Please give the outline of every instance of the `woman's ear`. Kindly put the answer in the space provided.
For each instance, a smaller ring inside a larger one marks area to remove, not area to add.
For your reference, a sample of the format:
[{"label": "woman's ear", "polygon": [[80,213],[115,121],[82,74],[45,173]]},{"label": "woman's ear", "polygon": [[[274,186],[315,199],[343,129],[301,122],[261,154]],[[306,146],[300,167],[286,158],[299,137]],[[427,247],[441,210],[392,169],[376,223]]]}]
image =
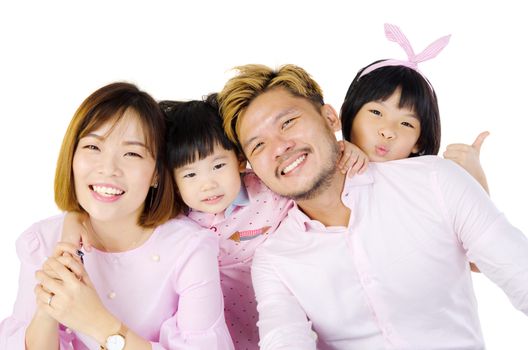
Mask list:
[{"label": "woman's ear", "polygon": [[157,174],[158,173],[155,173],[152,180],[151,185],[151,187],[156,188],[158,187],[159,183],[159,178]]}]

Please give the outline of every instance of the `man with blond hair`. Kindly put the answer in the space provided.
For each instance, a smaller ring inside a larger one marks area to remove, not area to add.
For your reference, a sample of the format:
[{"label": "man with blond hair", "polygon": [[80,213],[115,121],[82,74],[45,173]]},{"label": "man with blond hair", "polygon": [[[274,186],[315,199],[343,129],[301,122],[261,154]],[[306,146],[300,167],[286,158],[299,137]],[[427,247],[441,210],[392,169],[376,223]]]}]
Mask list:
[{"label": "man with blond hair", "polygon": [[296,203],[278,229],[258,248],[254,258],[252,272],[259,314],[260,347],[265,349],[480,349],[484,347],[470,275],[468,258],[507,293],[515,307],[528,314],[528,243],[524,235],[508,223],[479,185],[454,163],[432,156],[411,158],[394,162],[372,163],[364,174],[349,178],[337,171],[336,160],[340,153],[334,133],[340,129],[340,120],[335,110],[324,101],[320,87],[302,68],[287,64],[276,70],[260,65],[238,66],[239,73],[227,82],[219,98],[226,134],[240,147],[257,175],[276,193],[295,199]]}]

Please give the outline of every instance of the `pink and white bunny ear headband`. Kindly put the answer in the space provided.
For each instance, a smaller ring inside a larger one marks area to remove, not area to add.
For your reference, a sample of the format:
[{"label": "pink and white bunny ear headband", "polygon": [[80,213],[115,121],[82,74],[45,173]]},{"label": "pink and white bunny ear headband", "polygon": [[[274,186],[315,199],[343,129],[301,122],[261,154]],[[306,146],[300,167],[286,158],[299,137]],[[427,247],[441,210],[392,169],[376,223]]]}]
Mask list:
[{"label": "pink and white bunny ear headband", "polygon": [[386,66],[403,66],[411,68],[418,72],[419,72],[417,65],[421,62],[429,60],[437,56],[449,42],[450,35],[445,36],[435,41],[419,54],[415,54],[411,45],[406,37],[397,26],[390,24],[384,24],[385,34],[388,40],[398,43],[407,54],[408,60],[406,61],[391,59],[382,61],[372,65],[363,70],[359,78],[379,68]]}]

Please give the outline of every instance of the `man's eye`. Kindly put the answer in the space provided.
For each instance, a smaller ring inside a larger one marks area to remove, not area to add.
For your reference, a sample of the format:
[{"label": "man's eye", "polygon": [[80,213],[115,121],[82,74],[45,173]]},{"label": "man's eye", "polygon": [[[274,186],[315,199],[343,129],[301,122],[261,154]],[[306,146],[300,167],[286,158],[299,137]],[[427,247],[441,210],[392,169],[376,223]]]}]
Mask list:
[{"label": "man's eye", "polygon": [[225,166],[227,164],[225,163],[220,163],[213,166],[214,171],[215,170],[217,170]]},{"label": "man's eye", "polygon": [[260,142],[256,144],[253,148],[251,152],[251,154],[252,154],[259,150],[264,144],[263,142]]},{"label": "man's eye", "polygon": [[296,118],[291,118],[287,120],[282,124],[282,129],[283,129],[290,125]]}]

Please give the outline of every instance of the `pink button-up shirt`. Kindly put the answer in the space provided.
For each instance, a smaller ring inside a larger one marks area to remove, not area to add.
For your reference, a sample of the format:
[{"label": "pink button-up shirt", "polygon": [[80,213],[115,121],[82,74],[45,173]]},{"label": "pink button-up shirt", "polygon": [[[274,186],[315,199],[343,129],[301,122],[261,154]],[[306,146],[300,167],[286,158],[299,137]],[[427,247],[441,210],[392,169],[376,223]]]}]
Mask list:
[{"label": "pink button-up shirt", "polygon": [[260,318],[258,323],[262,349],[414,349],[484,349],[468,261],[474,261],[483,273],[504,290],[516,308],[528,315],[528,241],[525,235],[510,224],[477,183],[462,169],[453,163],[437,157],[429,156],[382,163],[370,163],[367,173],[346,180],[341,200],[352,211],[348,227],[326,227],[317,221],[311,220],[297,207],[293,208],[276,232],[256,251],[252,271]]},{"label": "pink button-up shirt", "polygon": [[251,350],[258,349],[258,330],[256,324],[258,317],[254,292],[251,280],[250,269],[255,249],[274,231],[293,203],[292,201],[276,194],[266,187],[253,172],[248,171],[242,175],[242,188],[238,197],[225,213],[211,214],[195,211],[190,212],[188,216],[204,227],[209,228],[219,239],[220,250],[219,259],[221,284],[224,295],[225,313],[226,321],[236,349],[245,350]]},{"label": "pink button-up shirt", "polygon": [[[156,228],[149,240],[136,249],[119,253],[107,253],[95,250],[85,255],[83,264],[105,307],[137,334],[150,341],[153,350],[170,349],[234,349],[224,320],[222,295],[220,287],[217,259],[218,247],[217,239],[186,217],[182,216]],[[25,350],[25,332],[34,314],[36,308],[34,290],[36,282],[34,274],[51,254],[61,235],[64,216],[60,215],[37,223],[30,227],[17,241],[17,250],[21,263],[21,268],[18,294],[12,316],[0,323],[0,350]],[[80,350],[89,349],[99,349],[99,345],[91,338],[61,326],[60,337],[60,348]]]}]

